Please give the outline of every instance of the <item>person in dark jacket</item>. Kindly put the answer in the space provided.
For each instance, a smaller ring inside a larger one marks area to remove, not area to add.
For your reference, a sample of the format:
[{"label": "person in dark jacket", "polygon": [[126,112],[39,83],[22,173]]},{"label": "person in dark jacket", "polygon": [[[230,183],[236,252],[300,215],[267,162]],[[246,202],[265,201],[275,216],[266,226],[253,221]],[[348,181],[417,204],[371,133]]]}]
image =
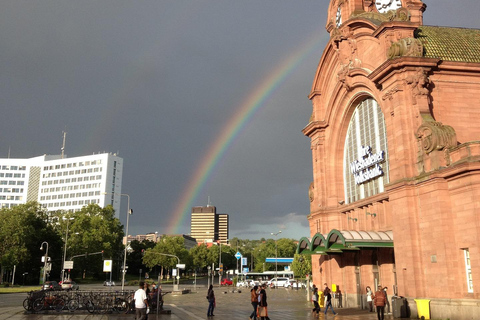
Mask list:
[{"label": "person in dark jacket", "polygon": [[270,320],[270,318],[268,316],[268,310],[267,306],[268,306],[267,302],[266,285],[267,284],[263,284],[259,294],[259,306],[260,314],[257,316],[260,316],[261,320]]},{"label": "person in dark jacket", "polygon": [[312,312],[316,312],[317,316],[321,310],[320,307],[319,303],[319,299],[318,288],[315,287],[313,290],[313,294],[312,299],[314,306]]},{"label": "person in dark jacket", "polygon": [[207,299],[209,303],[208,309],[207,312],[207,317],[214,316],[213,312],[215,305],[215,296],[213,288],[213,285],[210,285],[210,286],[207,293]]},{"label": "person in dark jacket", "polygon": [[327,291],[326,300],[326,302],[324,314],[326,315],[329,307],[330,308],[331,308],[333,314],[336,315],[335,311],[334,311],[331,299],[332,299],[332,295],[331,295],[330,291],[331,290]]}]

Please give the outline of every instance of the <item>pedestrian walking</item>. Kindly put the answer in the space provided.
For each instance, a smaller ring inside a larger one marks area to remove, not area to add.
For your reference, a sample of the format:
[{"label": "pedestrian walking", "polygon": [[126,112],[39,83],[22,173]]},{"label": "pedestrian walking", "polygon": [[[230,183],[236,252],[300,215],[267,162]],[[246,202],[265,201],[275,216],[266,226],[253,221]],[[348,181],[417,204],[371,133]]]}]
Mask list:
[{"label": "pedestrian walking", "polygon": [[271,320],[268,316],[268,308],[267,299],[266,288],[266,284],[262,284],[261,290],[260,291],[258,301],[259,299],[259,303],[257,316],[259,316],[261,320]]},{"label": "pedestrian walking", "polygon": [[253,311],[250,316],[250,320],[256,320],[257,316],[258,298],[258,292],[257,294],[258,287],[256,284],[251,290],[251,303],[253,307]]},{"label": "pedestrian walking", "polygon": [[329,307],[331,309],[333,314],[336,315],[335,311],[334,311],[331,299],[332,299],[332,296],[330,292],[328,292],[326,296],[326,301],[325,310],[324,314],[326,315]]},{"label": "pedestrian walking", "polygon": [[390,304],[389,301],[387,292],[388,288],[386,287],[384,287],[383,290],[385,294],[385,298],[387,310],[387,314],[391,314]]},{"label": "pedestrian walking", "polygon": [[139,285],[139,289],[135,292],[134,296],[135,306],[135,315],[136,313],[135,319],[138,320],[146,320],[147,311],[148,307],[149,307],[146,293],[144,289],[144,283],[140,281]]},{"label": "pedestrian walking", "polygon": [[373,300],[374,300],[374,304],[376,308],[377,312],[377,316],[378,320],[384,320],[384,311],[386,298],[385,300],[385,294],[383,290],[381,285],[378,285],[378,289],[375,293]]},{"label": "pedestrian walking", "polygon": [[327,304],[327,293],[331,292],[330,291],[329,287],[328,287],[327,283],[324,283],[324,288],[323,292],[324,298],[324,306],[328,305]]},{"label": "pedestrian walking", "polygon": [[369,306],[369,312],[373,312],[373,293],[370,287],[368,285],[366,288],[366,292],[367,302]]},{"label": "pedestrian walking", "polygon": [[320,307],[319,302],[319,298],[318,289],[316,288],[314,288],[312,299],[314,306],[312,313],[316,312],[317,316],[321,310]]},{"label": "pedestrian walking", "polygon": [[213,284],[212,286],[211,284],[208,290],[207,295],[206,297],[209,303],[208,309],[207,312],[207,317],[214,316],[213,312],[215,307],[215,296],[213,288]]}]

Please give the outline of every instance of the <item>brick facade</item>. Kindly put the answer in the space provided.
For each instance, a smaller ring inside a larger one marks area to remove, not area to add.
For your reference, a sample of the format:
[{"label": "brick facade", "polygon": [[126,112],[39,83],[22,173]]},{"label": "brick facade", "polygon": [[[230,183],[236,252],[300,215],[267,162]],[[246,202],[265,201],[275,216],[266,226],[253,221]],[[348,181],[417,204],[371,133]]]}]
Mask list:
[{"label": "brick facade", "polygon": [[[395,287],[399,295],[407,297],[414,317],[417,309],[412,299],[430,299],[432,318],[474,319],[473,314],[480,314],[480,79],[480,30],[474,30],[423,26],[423,13],[427,6],[419,0],[402,1],[402,8],[382,13],[376,9],[374,0],[331,0],[326,28],[331,36],[322,56],[314,79],[310,97],[313,106],[312,117],[302,132],[311,139],[313,180],[309,193],[311,203],[309,219],[311,237],[318,233],[326,236],[331,230],[392,231],[394,248],[375,247],[330,254],[313,254],[312,259],[313,281],[318,286],[335,283],[341,288],[348,306],[365,306],[363,299],[366,286],[374,287],[378,283],[388,287],[391,296]],[[364,99],[374,99],[383,113],[388,147],[389,180],[385,183],[383,192],[350,203],[346,201],[345,176],[351,173],[344,170],[345,144],[348,128],[357,107]],[[469,250],[474,292],[468,289],[464,249]],[[336,19],[340,6],[342,21],[337,26]],[[458,305],[464,306],[459,314]],[[462,50],[455,53],[458,45]]]}]

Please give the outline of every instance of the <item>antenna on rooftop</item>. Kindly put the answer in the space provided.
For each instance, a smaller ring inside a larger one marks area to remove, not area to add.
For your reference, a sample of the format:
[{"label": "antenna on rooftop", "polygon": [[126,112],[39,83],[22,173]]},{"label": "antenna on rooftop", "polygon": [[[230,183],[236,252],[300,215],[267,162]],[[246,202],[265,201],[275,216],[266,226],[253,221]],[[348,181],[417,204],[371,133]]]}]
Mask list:
[{"label": "antenna on rooftop", "polygon": [[208,196],[208,200],[207,207],[210,207],[211,205],[210,196]]},{"label": "antenna on rooftop", "polygon": [[64,158],[64,154],[66,141],[66,136],[67,132],[66,131],[62,131],[63,135],[63,142],[61,150],[61,156],[62,160]]},{"label": "antenna on rooftop", "polygon": [[9,145],[8,154],[8,160],[10,158],[10,154],[11,148]]}]

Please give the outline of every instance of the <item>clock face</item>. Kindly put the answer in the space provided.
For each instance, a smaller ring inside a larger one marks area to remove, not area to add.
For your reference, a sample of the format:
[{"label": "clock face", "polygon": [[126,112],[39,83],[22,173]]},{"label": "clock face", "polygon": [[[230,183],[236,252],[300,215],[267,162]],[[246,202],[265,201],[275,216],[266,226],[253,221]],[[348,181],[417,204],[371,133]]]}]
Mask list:
[{"label": "clock face", "polygon": [[336,15],[336,26],[339,27],[342,23],[341,9],[342,8],[338,7]]},{"label": "clock face", "polygon": [[375,3],[377,9],[380,13],[384,13],[391,10],[396,10],[402,7],[402,5],[401,0],[376,0]]}]

